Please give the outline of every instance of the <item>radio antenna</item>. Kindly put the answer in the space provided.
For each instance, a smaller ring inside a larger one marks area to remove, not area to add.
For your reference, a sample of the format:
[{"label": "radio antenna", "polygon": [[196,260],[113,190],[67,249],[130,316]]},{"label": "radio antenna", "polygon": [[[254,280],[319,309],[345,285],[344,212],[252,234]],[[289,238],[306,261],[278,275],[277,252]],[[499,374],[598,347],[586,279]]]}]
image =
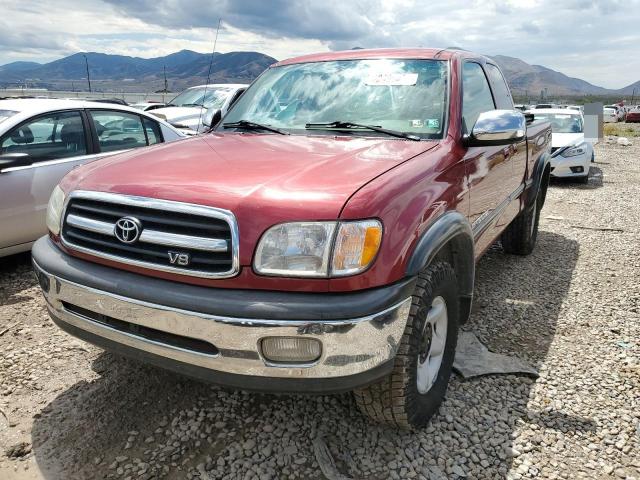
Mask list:
[{"label": "radio antenna", "polygon": [[204,104],[209,83],[216,48],[218,36],[221,24],[221,18],[220,18],[217,26],[216,33],[214,40],[212,52],[210,61],[206,83],[203,96],[203,101],[200,112],[197,131],[199,132],[203,117]]}]

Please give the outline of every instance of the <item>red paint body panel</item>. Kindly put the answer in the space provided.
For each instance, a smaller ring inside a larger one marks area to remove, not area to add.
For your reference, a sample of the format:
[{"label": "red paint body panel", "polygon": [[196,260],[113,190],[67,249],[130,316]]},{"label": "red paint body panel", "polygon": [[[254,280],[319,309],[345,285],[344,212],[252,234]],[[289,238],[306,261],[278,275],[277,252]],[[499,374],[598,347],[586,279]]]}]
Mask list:
[{"label": "red paint body panel", "polygon": [[[390,284],[404,277],[408,260],[418,240],[434,220],[447,211],[456,210],[468,218],[470,223],[505,199],[530,176],[534,162],[548,146],[549,138],[537,146],[529,139],[505,154],[504,147],[467,149],[462,143],[460,70],[464,58],[484,59],[467,52],[420,49],[385,49],[323,53],[281,61],[276,66],[294,63],[369,58],[438,58],[449,62],[449,105],[444,139],[440,141],[409,141],[384,137],[267,134],[220,132],[112,157],[80,167],[66,176],[61,185],[64,190],[90,190],[156,198],[211,206],[232,211],[239,225],[241,273],[232,279],[210,280],[137,268],[73,252],[68,253],[113,267],[182,282],[221,288],[239,288],[290,291],[352,291]],[[305,220],[365,219],[378,218],[383,221],[384,233],[377,259],[368,270],[358,275],[328,280],[266,277],[257,275],[250,268],[260,235],[277,223]],[[478,258],[522,207],[517,198],[482,236],[474,254]],[[547,135],[550,130],[547,125],[534,133]]]},{"label": "red paint body panel", "polygon": [[640,122],[640,111],[631,111],[627,113],[626,118],[626,122]]},{"label": "red paint body panel", "polygon": [[64,190],[88,190],[156,198],[217,207],[233,211],[239,225],[241,275],[231,279],[210,280],[164,273],[120,264],[95,258],[96,262],[115,267],[165,278],[176,278],[183,282],[225,288],[255,288],[279,290],[327,291],[327,280],[290,279],[254,275],[250,268],[255,248],[260,237],[269,227],[279,223],[302,220],[335,220],[350,196],[364,184],[402,163],[434,147],[438,143],[402,141],[383,138],[300,136],[284,136],[268,134],[217,133],[181,141],[172,149],[165,145],[116,156],[78,168],[65,178],[62,184]]}]

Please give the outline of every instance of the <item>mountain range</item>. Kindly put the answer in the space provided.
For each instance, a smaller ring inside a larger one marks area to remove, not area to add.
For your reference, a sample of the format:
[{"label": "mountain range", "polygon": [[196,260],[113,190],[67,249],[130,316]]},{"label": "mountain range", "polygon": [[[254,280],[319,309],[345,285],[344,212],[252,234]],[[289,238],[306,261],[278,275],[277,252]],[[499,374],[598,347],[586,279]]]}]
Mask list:
[{"label": "mountain range", "polygon": [[[89,65],[92,82],[104,88],[121,88],[126,84],[129,90],[163,86],[165,72],[171,88],[175,90],[206,82],[212,55],[184,50],[161,57],[143,58],[91,52],[87,53],[78,53],[44,64],[33,62],[14,62],[0,66],[0,87],[7,87],[27,84],[32,87],[42,87],[55,89],[68,88],[70,82],[78,83],[82,88],[86,78],[85,56]],[[543,90],[550,95],[632,95],[634,88],[640,96],[640,81],[620,89],[607,89],[539,65],[531,65],[520,59],[507,56],[498,55],[491,57],[501,66],[514,94],[537,96]],[[216,53],[211,64],[211,83],[250,82],[270,65],[276,62],[274,58],[258,52],[241,52]]]},{"label": "mountain range", "polygon": [[15,62],[0,66],[0,86],[13,86],[27,84],[32,87],[58,88],[68,86],[69,82],[74,82],[84,88],[87,76],[85,58],[89,66],[91,82],[104,87],[118,84],[131,86],[162,85],[165,73],[171,87],[180,90],[188,86],[205,82],[211,65],[211,83],[247,83],[255,78],[270,65],[276,62],[276,59],[258,52],[243,52],[215,53],[211,64],[211,54],[204,54],[188,50],[184,50],[161,57],[151,58],[143,58],[92,52],[75,54],[44,64],[29,62]]}]

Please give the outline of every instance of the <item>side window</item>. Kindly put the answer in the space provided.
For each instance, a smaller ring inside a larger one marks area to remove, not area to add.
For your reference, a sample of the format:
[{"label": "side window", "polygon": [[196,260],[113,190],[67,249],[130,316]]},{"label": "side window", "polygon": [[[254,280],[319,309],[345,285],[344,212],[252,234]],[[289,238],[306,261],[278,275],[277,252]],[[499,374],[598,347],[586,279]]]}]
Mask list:
[{"label": "side window", "polygon": [[26,153],[34,163],[85,155],[88,153],[84,128],[80,112],[60,112],[40,116],[17,127],[4,136],[0,143],[0,153]]},{"label": "side window", "polygon": [[509,110],[513,109],[513,102],[509,88],[502,74],[497,66],[487,63],[485,68],[494,92],[496,105],[498,109],[507,109]]},{"label": "side window", "polygon": [[495,107],[487,79],[482,68],[479,64],[471,62],[466,62],[463,66],[462,80],[463,94],[463,105],[462,109],[463,125],[463,131],[468,134],[473,127],[478,117],[481,113],[495,109]]},{"label": "side window", "polygon": [[147,141],[143,127],[141,117],[135,114],[124,112],[104,110],[92,110],[90,114],[92,120],[96,131],[101,152],[108,152],[143,147],[147,145]]},{"label": "side window", "polygon": [[148,143],[150,145],[158,143],[162,143],[162,138],[159,124],[152,120],[142,116],[145,130],[147,135]]}]

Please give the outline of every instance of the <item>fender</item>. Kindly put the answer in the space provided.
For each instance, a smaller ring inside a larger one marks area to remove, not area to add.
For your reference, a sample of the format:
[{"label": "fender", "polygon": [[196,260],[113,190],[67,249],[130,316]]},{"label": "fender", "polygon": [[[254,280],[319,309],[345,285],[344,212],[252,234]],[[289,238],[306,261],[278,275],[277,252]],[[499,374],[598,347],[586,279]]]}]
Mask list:
[{"label": "fender", "polygon": [[[547,151],[540,156],[536,162],[531,176],[525,183],[526,187],[522,197],[525,208],[531,206],[542,184],[545,170],[550,163],[551,154]],[[538,205],[540,209],[543,205]],[[542,202],[544,203],[544,198],[542,198]],[[546,185],[545,187],[545,195],[546,193]]]},{"label": "fender", "polygon": [[474,242],[472,230],[467,218],[457,211],[449,211],[437,218],[420,237],[407,264],[406,275],[415,276],[432,262],[445,245],[449,245],[452,265],[458,278],[460,292],[461,322],[466,322],[470,312],[473,295],[475,268]]}]

